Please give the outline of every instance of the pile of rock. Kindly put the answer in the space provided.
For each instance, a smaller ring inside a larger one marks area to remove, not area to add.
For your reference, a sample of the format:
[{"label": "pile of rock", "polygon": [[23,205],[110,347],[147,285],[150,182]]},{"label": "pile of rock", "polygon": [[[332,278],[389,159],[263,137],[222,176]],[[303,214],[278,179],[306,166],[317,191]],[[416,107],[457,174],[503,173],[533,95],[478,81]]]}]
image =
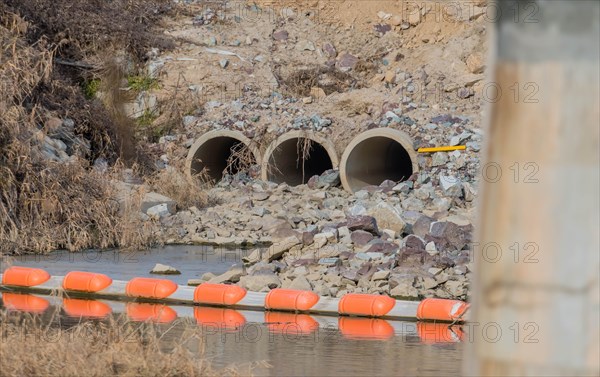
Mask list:
[{"label": "pile of rock", "polygon": [[294,187],[253,180],[239,182],[236,187],[215,187],[210,194],[221,199],[221,204],[202,210],[194,208],[158,218],[166,242],[190,243],[242,247],[262,244],[266,247],[249,250],[232,270],[220,276],[206,275],[202,281],[237,283],[251,290],[267,290],[276,287],[301,287],[315,291],[321,295],[338,297],[348,292],[383,293],[406,299],[423,297],[466,298],[470,267],[470,247],[472,228],[468,203],[464,199],[464,186],[458,183],[461,193],[416,180],[398,184],[388,181],[379,186],[370,186],[352,195],[335,186],[337,174],[327,171],[323,176],[311,178],[311,184]]}]

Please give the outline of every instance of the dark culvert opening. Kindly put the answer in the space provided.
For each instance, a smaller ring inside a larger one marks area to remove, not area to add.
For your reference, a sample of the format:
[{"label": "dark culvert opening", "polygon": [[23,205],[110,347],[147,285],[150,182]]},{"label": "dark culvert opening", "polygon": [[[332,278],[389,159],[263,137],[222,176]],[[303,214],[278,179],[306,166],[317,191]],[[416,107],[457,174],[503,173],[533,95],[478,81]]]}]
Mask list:
[{"label": "dark culvert opening", "polygon": [[411,158],[409,154],[400,143],[390,138],[381,136],[375,136],[362,141],[351,151],[346,163],[346,175],[348,183],[353,191],[359,190],[364,186],[381,184],[384,180],[391,180],[397,182],[407,180],[413,173],[413,167]]},{"label": "dark culvert opening", "polygon": [[235,174],[256,163],[254,156],[248,147],[241,141],[231,137],[223,136],[219,136],[208,140],[198,147],[197,151],[195,152],[191,166],[191,172],[193,175],[200,174],[205,174],[212,182],[217,182],[222,179],[224,174]]},{"label": "dark culvert opening", "polygon": [[284,141],[278,145],[269,157],[268,164],[268,179],[273,182],[278,183],[286,183],[291,186],[307,183],[310,178],[315,175],[320,175],[325,171],[333,168],[333,164],[327,150],[320,144],[312,140],[303,138],[295,138]]}]

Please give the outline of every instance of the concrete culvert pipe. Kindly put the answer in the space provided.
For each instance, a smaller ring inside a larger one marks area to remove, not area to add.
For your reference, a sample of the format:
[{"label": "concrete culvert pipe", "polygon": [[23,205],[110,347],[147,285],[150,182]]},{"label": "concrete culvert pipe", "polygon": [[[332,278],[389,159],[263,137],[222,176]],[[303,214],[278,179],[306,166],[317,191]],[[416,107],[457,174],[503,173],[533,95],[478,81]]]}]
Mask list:
[{"label": "concrete culvert pipe", "polygon": [[247,169],[253,165],[260,165],[260,155],[256,143],[239,132],[227,130],[214,130],[206,133],[196,140],[188,152],[186,163],[188,174],[194,175],[198,174],[202,175],[205,174],[208,179],[214,182],[220,181],[224,174],[235,174],[242,170]]},{"label": "concrete culvert pipe", "polygon": [[327,139],[310,132],[304,131],[291,131],[281,136],[272,142],[267,149],[262,162],[262,179],[278,183],[286,183],[291,186],[307,183],[310,178],[315,175],[320,175],[327,170],[338,167],[339,161],[333,143]]},{"label": "concrete culvert pipe", "polygon": [[367,131],[354,138],[344,151],[340,166],[340,177],[344,188],[350,192],[355,192],[368,185],[380,185],[384,180],[401,181],[408,179],[418,168],[417,159],[411,138],[401,131],[387,128],[380,128]]}]

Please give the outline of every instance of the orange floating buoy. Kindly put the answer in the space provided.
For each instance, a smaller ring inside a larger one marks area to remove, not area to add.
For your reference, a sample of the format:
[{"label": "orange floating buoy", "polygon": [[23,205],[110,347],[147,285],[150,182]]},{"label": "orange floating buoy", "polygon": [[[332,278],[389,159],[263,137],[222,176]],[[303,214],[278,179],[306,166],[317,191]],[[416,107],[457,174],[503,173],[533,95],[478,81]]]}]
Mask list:
[{"label": "orange floating buoy", "polygon": [[131,320],[143,322],[148,321],[155,323],[169,323],[177,319],[177,314],[175,310],[168,306],[162,304],[142,303],[130,303],[132,302],[126,304],[126,311],[128,316]]},{"label": "orange floating buoy", "polygon": [[126,286],[126,295],[132,297],[138,297],[156,299],[165,299],[176,291],[178,287],[175,283],[169,280],[137,277],[130,280]]},{"label": "orange floating buoy", "polygon": [[14,310],[40,314],[47,310],[50,305],[49,301],[43,298],[37,296],[26,294],[10,293],[6,292],[2,294],[2,299],[5,307],[10,310]]},{"label": "orange floating buoy", "polygon": [[464,332],[460,326],[449,326],[448,324],[429,322],[417,322],[417,331],[422,342],[427,344],[444,343],[454,343],[462,341],[464,337]]},{"label": "orange floating buoy", "polygon": [[7,285],[29,287],[36,286],[42,284],[50,279],[50,274],[44,270],[36,268],[21,267],[17,266],[13,266],[4,271],[2,279],[2,284]]},{"label": "orange floating buoy", "polygon": [[376,317],[383,316],[389,312],[395,306],[395,300],[387,296],[382,295],[360,294],[345,294],[340,300],[338,306],[338,314],[367,316]]},{"label": "orange floating buoy", "polygon": [[269,330],[274,333],[289,335],[302,335],[309,334],[315,331],[320,327],[318,323],[312,316],[305,314],[300,314],[280,312],[265,312],[265,321]]},{"label": "orange floating buoy", "polygon": [[110,306],[102,302],[94,300],[63,298],[63,309],[68,316],[75,317],[105,318],[113,312]]},{"label": "orange floating buoy", "polygon": [[194,302],[203,304],[222,305],[234,305],[246,296],[246,290],[240,286],[234,285],[203,283],[196,288],[194,292]]},{"label": "orange floating buoy", "polygon": [[338,320],[338,325],[341,333],[344,336],[351,339],[366,339],[379,340],[388,339],[394,336],[394,329],[388,321],[382,319],[372,318],[363,318],[341,317]]},{"label": "orange floating buoy", "polygon": [[319,296],[315,292],[286,289],[272,289],[265,298],[265,308],[268,309],[282,310],[301,311],[307,311],[313,307],[319,300]]},{"label": "orange floating buoy", "polygon": [[210,327],[222,330],[237,330],[246,323],[246,319],[242,313],[232,309],[208,307],[194,307],[194,316],[198,324],[203,326]]},{"label": "orange floating buoy", "polygon": [[63,289],[68,290],[86,292],[97,292],[106,288],[112,284],[112,279],[106,275],[98,273],[76,271],[72,271],[67,274],[63,280]]},{"label": "orange floating buoy", "polygon": [[417,319],[422,320],[454,321],[461,318],[469,307],[467,303],[462,301],[454,300],[431,298],[427,298],[420,302],[417,311]]}]

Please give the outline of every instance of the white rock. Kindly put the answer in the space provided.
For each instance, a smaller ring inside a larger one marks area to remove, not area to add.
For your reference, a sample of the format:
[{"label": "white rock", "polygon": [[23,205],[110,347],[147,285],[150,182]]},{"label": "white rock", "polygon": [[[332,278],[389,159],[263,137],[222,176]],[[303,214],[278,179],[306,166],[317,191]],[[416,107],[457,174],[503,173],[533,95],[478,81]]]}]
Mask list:
[{"label": "white rock", "polygon": [[390,271],[388,270],[382,270],[374,273],[371,279],[371,280],[375,281],[379,280],[383,280],[388,279],[388,278],[390,275]]},{"label": "white rock", "polygon": [[447,198],[437,198],[433,200],[433,208],[437,211],[445,211],[449,209],[451,205],[451,200]]},{"label": "white rock", "polygon": [[435,244],[432,240],[431,242],[427,243],[425,247],[426,252],[430,254],[430,255],[434,255],[438,254]]},{"label": "white rock", "polygon": [[147,210],[146,213],[149,217],[153,219],[158,220],[171,214],[166,203],[164,204],[160,204],[152,207]]},{"label": "white rock", "polygon": [[392,14],[387,13],[383,11],[379,11],[378,13],[377,11],[377,15],[380,19],[384,20],[387,20],[392,17]]},{"label": "white rock", "polygon": [[338,228],[338,234],[340,238],[349,237],[351,234],[350,230],[345,226]]},{"label": "white rock", "polygon": [[393,230],[387,229],[382,229],[381,232],[388,235],[392,241],[393,240],[397,237],[396,236],[397,232]]},{"label": "white rock", "polygon": [[400,298],[414,298],[418,297],[418,293],[417,289],[412,286],[409,282],[405,281],[401,281],[397,286],[390,290],[390,296]]},{"label": "white rock", "polygon": [[432,166],[436,167],[437,166],[441,166],[447,163],[448,161],[448,157],[446,152],[437,152],[433,154],[432,159]]},{"label": "white rock", "polygon": [[356,204],[350,208],[349,213],[350,215],[355,216],[359,216],[364,215],[367,213],[367,209],[362,205],[360,204]]},{"label": "white rock", "polygon": [[248,256],[242,257],[242,260],[245,264],[249,265],[254,264],[260,261],[261,257],[261,254],[260,249],[254,249]]},{"label": "white rock", "polygon": [[158,263],[157,263],[154,267],[150,272],[150,273],[155,274],[173,274],[177,275],[182,273],[174,267]]},{"label": "white rock", "polygon": [[312,287],[309,281],[303,276],[298,276],[297,278],[293,280],[293,282],[289,285],[289,289],[302,290],[307,291],[311,291]]},{"label": "white rock", "polygon": [[313,244],[315,248],[321,248],[325,246],[327,244],[328,240],[326,235],[321,233],[316,235],[315,235],[313,240]]},{"label": "white rock", "polygon": [[380,252],[366,252],[368,253],[364,253],[372,260],[382,259],[384,256],[384,254]]},{"label": "white rock", "polygon": [[401,211],[391,205],[384,202],[380,202],[374,207],[368,210],[367,214],[375,218],[377,222],[378,227],[391,230],[397,233],[402,233],[406,225],[405,221],[401,218]]},{"label": "white rock", "polygon": [[235,282],[239,281],[243,274],[243,269],[239,268],[234,268],[220,275],[213,278],[208,281],[209,283],[220,284],[227,282]]},{"label": "white rock", "polygon": [[354,192],[354,196],[358,199],[362,199],[361,200],[367,199],[370,195],[368,191],[364,190],[360,190],[355,193]]},{"label": "white rock", "polygon": [[197,286],[204,283],[205,281],[201,279],[188,279],[187,284],[189,286]]},{"label": "white rock", "polygon": [[141,212],[147,213],[148,209],[161,204],[165,204],[169,213],[174,215],[176,212],[176,202],[170,198],[155,192],[150,192],[145,194],[142,200],[141,205]]},{"label": "white rock", "polygon": [[251,291],[259,291],[273,289],[281,286],[281,280],[277,276],[273,275],[257,275],[251,276],[247,275],[240,278],[239,285]]},{"label": "white rock", "polygon": [[271,245],[263,257],[263,259],[269,262],[280,258],[282,255],[293,247],[300,244],[300,241],[294,236],[277,241]]},{"label": "white rock", "polygon": [[445,195],[450,196],[461,196],[462,192],[462,185],[460,180],[454,176],[450,176],[440,175],[439,179],[441,187]]}]

